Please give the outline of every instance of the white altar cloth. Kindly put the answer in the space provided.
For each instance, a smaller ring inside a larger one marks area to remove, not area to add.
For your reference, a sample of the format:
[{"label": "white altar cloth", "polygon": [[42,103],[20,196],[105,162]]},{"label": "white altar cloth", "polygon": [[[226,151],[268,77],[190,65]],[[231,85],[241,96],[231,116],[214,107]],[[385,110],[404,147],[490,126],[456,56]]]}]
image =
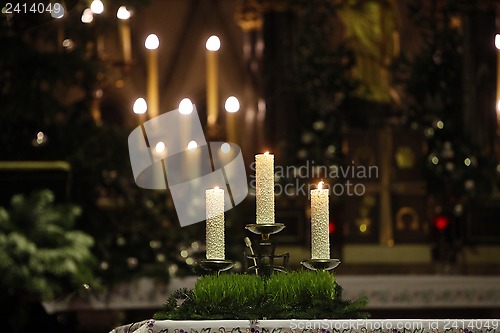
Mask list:
[{"label": "white altar cloth", "polygon": [[165,320],[161,321],[149,320],[138,323],[127,325],[114,329],[109,333],[126,333],[130,332],[139,333],[299,333],[368,333],[372,332],[383,333],[435,333],[439,332],[454,333],[500,333],[499,325],[500,319],[389,319],[385,320],[375,319],[363,320],[359,319],[345,320],[259,320],[255,321],[243,320],[214,320],[192,321],[179,321]]}]

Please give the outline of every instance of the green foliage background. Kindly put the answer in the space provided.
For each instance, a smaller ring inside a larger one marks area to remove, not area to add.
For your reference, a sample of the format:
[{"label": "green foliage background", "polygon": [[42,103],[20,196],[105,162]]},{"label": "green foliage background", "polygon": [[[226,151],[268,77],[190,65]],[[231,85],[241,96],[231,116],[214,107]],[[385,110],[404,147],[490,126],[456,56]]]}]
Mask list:
[{"label": "green foliage background", "polygon": [[76,218],[82,213],[78,206],[67,204],[55,204],[52,192],[45,190],[36,192],[28,196],[16,195],[12,198],[10,208],[0,207],[0,297],[1,315],[3,328],[10,332],[21,332],[26,331],[31,319],[35,319],[40,312],[38,303],[43,300],[50,300],[69,293],[73,294],[86,291],[92,286],[96,287],[93,271],[95,259],[91,251],[94,241],[92,237],[85,233],[74,229]]},{"label": "green foliage background", "polygon": [[80,209],[73,205],[54,205],[54,195],[49,191],[40,191],[29,196],[17,195],[12,198],[10,211],[0,206],[0,271],[4,272],[0,275],[0,282],[2,298],[17,297],[24,295],[30,295],[40,299],[50,299],[69,288],[77,288],[84,284],[93,281],[92,267],[95,261],[90,249],[94,243],[93,238],[87,234],[73,229],[76,217],[80,215]]}]

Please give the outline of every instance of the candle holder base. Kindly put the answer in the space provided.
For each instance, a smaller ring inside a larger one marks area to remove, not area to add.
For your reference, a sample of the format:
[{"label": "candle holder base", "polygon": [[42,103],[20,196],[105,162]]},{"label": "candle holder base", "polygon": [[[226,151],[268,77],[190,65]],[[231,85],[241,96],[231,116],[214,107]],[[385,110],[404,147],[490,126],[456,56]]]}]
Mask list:
[{"label": "candle holder base", "polygon": [[[246,255],[247,260],[254,264],[248,268],[246,261],[245,264],[248,273],[255,273],[261,276],[268,276],[274,272],[286,272],[286,268],[288,265],[289,257],[289,253],[279,254],[275,254],[275,245],[270,240],[270,235],[275,234],[283,230],[286,226],[282,223],[272,223],[268,224],[247,224],[245,228],[257,235],[261,235],[261,239],[258,244],[255,254]],[[276,261],[282,261],[281,264]]]},{"label": "candle holder base", "polygon": [[308,259],[310,260],[305,260],[301,261],[301,264],[305,267],[310,270],[315,270],[313,271],[321,270],[326,271],[331,270],[337,267],[341,262],[339,259]]},{"label": "candle holder base", "polygon": [[196,264],[204,270],[212,273],[217,272],[217,275],[224,271],[230,270],[235,264],[235,262],[230,260],[208,259],[204,259],[202,260],[198,260]]}]

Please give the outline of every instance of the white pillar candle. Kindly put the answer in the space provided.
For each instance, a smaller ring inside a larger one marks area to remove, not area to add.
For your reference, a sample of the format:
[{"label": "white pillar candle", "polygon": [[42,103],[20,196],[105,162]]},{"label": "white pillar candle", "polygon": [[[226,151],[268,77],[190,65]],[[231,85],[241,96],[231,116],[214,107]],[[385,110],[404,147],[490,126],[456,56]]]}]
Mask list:
[{"label": "white pillar candle", "polygon": [[328,189],[323,189],[323,182],[321,181],[318,185],[318,189],[311,190],[311,240],[311,259],[330,259],[329,228],[329,203],[328,199],[329,191]]},{"label": "white pillar candle", "polygon": [[217,187],[206,190],[206,259],[225,260],[224,225],[224,190]]},{"label": "white pillar candle", "polygon": [[275,209],[274,186],[274,155],[270,154],[267,152],[263,154],[258,154],[255,156],[256,162],[256,222],[259,224],[270,224],[275,223]]}]

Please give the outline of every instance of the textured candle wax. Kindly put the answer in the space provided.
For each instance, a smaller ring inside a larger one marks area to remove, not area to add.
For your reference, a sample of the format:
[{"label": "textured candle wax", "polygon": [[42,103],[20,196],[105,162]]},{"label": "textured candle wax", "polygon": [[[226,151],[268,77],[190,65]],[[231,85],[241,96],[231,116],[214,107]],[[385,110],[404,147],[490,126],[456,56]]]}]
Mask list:
[{"label": "textured candle wax", "polygon": [[329,205],[328,198],[329,190],[319,188],[317,189],[311,190],[311,240],[312,238],[311,255],[311,259],[330,259],[329,229]]},{"label": "textured candle wax", "polygon": [[225,260],[224,218],[224,190],[217,188],[206,190],[206,258],[210,259]]},{"label": "textured candle wax", "polygon": [[256,222],[259,224],[268,224],[275,223],[274,215],[275,211],[274,198],[274,155],[266,153],[256,155],[255,160],[256,158]]}]

